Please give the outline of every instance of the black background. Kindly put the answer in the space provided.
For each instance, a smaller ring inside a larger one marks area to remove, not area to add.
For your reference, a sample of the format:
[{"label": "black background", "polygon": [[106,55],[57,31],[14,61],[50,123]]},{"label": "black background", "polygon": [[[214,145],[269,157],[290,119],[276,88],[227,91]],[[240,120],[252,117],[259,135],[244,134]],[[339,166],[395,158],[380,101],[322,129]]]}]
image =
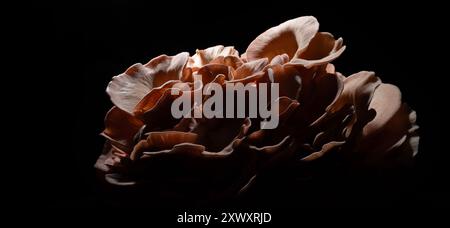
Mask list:
[{"label": "black background", "polygon": [[[242,53],[254,38],[267,29],[289,19],[305,15],[315,15],[321,24],[320,31],[330,32],[337,37],[343,37],[347,48],[343,55],[334,63],[339,71],[347,75],[363,70],[376,71],[383,81],[397,85],[402,91],[404,100],[417,111],[421,137],[420,148],[410,185],[400,201],[390,201],[393,197],[389,191],[367,190],[354,199],[349,198],[337,204],[319,206],[373,206],[354,203],[364,198],[389,199],[388,203],[375,205],[390,207],[424,207],[448,206],[447,150],[443,145],[445,141],[444,125],[445,89],[446,66],[440,53],[444,53],[448,42],[439,23],[446,18],[440,7],[430,2],[426,5],[419,3],[399,3],[395,5],[389,2],[341,3],[289,1],[256,2],[252,3],[217,1],[199,3],[170,1],[154,3],[150,1],[142,2],[112,1],[107,3],[35,5],[26,17],[26,33],[21,38],[30,46],[23,58],[24,65],[30,69],[27,74],[30,99],[26,102],[33,115],[26,114],[25,122],[33,122],[23,135],[32,134],[28,139],[20,141],[19,147],[31,154],[22,161],[25,178],[19,181],[23,194],[11,199],[28,205],[58,207],[112,206],[110,202],[102,201],[95,188],[95,173],[93,165],[101,151],[104,140],[99,134],[103,127],[103,117],[112,104],[104,91],[111,77],[122,72],[136,62],[144,63],[160,54],[174,55],[185,50],[193,54],[196,48],[203,49],[217,44],[232,45]],[[403,194],[393,188],[394,196]],[[295,202],[284,206],[293,207]]]}]

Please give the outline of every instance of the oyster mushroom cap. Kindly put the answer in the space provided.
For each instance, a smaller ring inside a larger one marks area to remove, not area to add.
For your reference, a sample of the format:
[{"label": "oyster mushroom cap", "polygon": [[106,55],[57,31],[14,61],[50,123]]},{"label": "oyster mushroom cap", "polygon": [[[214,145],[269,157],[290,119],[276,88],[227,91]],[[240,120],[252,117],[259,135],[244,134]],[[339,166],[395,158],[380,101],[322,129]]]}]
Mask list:
[{"label": "oyster mushroom cap", "polygon": [[184,52],[174,56],[162,55],[150,60],[147,64],[143,65],[139,63],[135,64],[129,68],[123,73],[113,77],[106,90],[115,106],[129,113],[133,113],[135,107],[154,87],[158,87],[170,80],[178,80],[182,77],[183,69],[187,62],[189,57],[188,52]]},{"label": "oyster mushroom cap", "polygon": [[278,65],[276,64],[282,65],[288,62],[289,62],[289,57],[285,52],[284,54],[278,55],[273,58],[272,59],[270,63],[270,65]]},{"label": "oyster mushroom cap", "polygon": [[295,65],[300,65],[308,68],[319,65],[325,64],[332,61],[340,56],[345,49],[342,38],[335,40],[332,34],[325,32],[318,32],[319,24],[315,18],[311,16],[306,16],[290,20],[271,28],[260,35],[249,45],[244,56],[248,62],[261,58],[267,58],[275,63],[283,64],[286,57],[290,60],[290,64]]},{"label": "oyster mushroom cap", "polygon": [[189,60],[187,67],[194,68],[199,68],[209,63],[215,59],[222,56],[222,57],[233,56],[239,57],[239,53],[233,46],[229,46],[217,45],[216,46],[210,47],[206,49],[202,50],[197,49],[196,52]]},{"label": "oyster mushroom cap", "polygon": [[[363,129],[360,144],[360,150],[369,153],[371,158],[382,156],[396,147],[401,145],[405,141],[407,136],[414,131],[416,131],[417,125],[415,125],[416,115],[406,104],[402,103],[401,93],[397,86],[389,84],[381,84],[375,91],[369,107],[370,108],[376,110],[376,115]],[[416,153],[418,149],[418,139],[412,136],[411,143],[412,154],[410,154],[410,157]]]},{"label": "oyster mushroom cap", "polygon": [[238,56],[232,55],[228,55],[230,56],[220,56],[211,61],[210,64],[220,64],[228,66],[235,70],[241,66],[244,63],[242,59],[241,60]]},{"label": "oyster mushroom cap", "polygon": [[174,147],[175,145],[183,143],[194,143],[198,137],[197,134],[188,132],[168,131],[162,132],[149,132],[147,137],[145,140],[141,140],[136,146],[130,156],[131,159],[134,160],[138,159],[144,151],[154,151],[170,149]]},{"label": "oyster mushroom cap", "polygon": [[296,56],[292,59],[290,64],[306,66],[305,67],[309,68],[315,66],[322,65],[330,62],[334,60],[340,56],[345,50],[346,46],[343,45],[343,39],[341,38],[335,40],[332,34],[325,32],[318,32],[315,36],[311,41],[306,49],[299,50]]},{"label": "oyster mushroom cap", "polygon": [[362,118],[368,109],[374,93],[377,87],[381,84],[381,80],[376,76],[374,72],[365,71],[361,71],[350,76],[344,79],[344,87],[342,93],[338,98],[332,105],[327,108],[327,112],[334,113],[343,108],[345,105],[352,104],[355,106],[355,110],[357,118]]},{"label": "oyster mushroom cap", "polygon": [[241,79],[254,74],[255,73],[262,71],[264,68],[268,63],[268,59],[266,58],[261,58],[263,59],[259,59],[242,64],[240,67],[235,70],[233,76],[233,80]]},{"label": "oyster mushroom cap", "polygon": [[316,18],[312,16],[305,16],[290,20],[269,29],[260,35],[253,41],[251,42],[246,51],[246,57],[248,61],[266,57],[271,61],[275,56],[284,54],[286,53],[291,60],[297,53],[302,51],[307,48],[307,47],[318,31],[319,27],[319,24]]},{"label": "oyster mushroom cap", "polygon": [[226,76],[227,79],[231,79],[231,71],[232,73],[231,67],[225,65],[217,64],[207,64],[200,68],[197,72],[198,75],[201,75],[201,80],[202,78],[203,85],[205,85],[212,82],[217,76],[221,74]]},{"label": "oyster mushroom cap", "polygon": [[119,108],[115,106],[108,111],[105,117],[105,128],[101,135],[102,135],[117,145],[121,145],[125,147],[129,146],[134,136],[139,130],[142,126],[143,122],[130,114]]}]

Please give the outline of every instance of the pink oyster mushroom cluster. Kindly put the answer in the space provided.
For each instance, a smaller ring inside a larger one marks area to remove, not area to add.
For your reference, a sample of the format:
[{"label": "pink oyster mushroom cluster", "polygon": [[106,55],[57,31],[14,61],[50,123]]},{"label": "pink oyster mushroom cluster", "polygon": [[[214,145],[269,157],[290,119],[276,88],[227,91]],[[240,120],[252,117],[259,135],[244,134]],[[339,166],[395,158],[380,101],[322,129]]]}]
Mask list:
[{"label": "pink oyster mushroom cluster", "polygon": [[[287,21],[264,32],[250,43],[245,53],[241,54],[233,47],[219,45],[197,51],[192,57],[186,51],[173,56],[162,55],[154,58],[145,64],[134,64],[123,73],[113,77],[106,90],[114,105],[105,116],[105,130],[101,133],[106,139],[105,147],[95,166],[109,184],[124,186],[137,185],[144,183],[155,186],[163,186],[174,191],[193,188],[206,194],[234,194],[245,190],[262,170],[273,164],[295,159],[301,164],[315,162],[332,154],[364,166],[380,167],[410,162],[419,147],[415,112],[402,102],[400,90],[394,85],[383,83],[374,72],[362,71],[346,77],[337,71],[331,62],[341,55],[345,49],[342,38],[336,39],[328,32],[319,32],[319,22],[313,16],[305,16]],[[171,114],[171,104],[180,95],[173,95],[172,91],[178,89],[179,83],[184,83],[192,89],[180,93],[193,93],[197,85],[201,88],[212,82],[222,85],[233,83],[253,84],[258,88],[259,83],[279,83],[279,126],[274,129],[260,129],[259,120],[252,118],[174,118]],[[196,81],[195,74],[203,75],[200,81]]]}]

